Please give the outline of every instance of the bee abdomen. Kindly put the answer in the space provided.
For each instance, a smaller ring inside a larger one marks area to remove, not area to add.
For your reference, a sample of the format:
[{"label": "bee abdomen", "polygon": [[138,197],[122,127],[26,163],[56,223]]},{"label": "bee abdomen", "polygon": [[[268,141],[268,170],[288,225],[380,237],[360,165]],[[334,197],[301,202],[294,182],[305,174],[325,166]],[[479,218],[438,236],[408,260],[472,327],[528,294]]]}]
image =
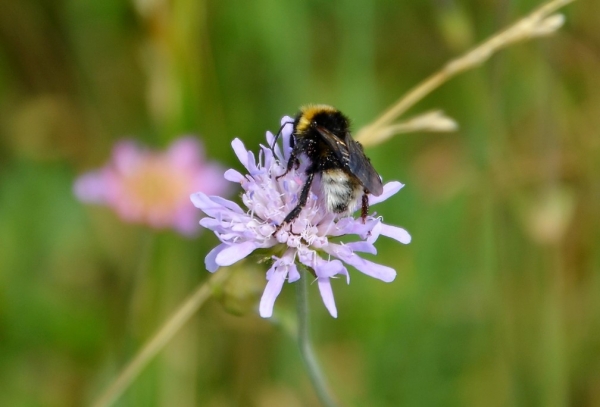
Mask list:
[{"label": "bee abdomen", "polygon": [[359,200],[362,196],[364,192],[364,188],[357,180],[340,169],[324,170],[321,177],[321,182],[324,195],[326,202],[327,210],[334,213],[351,213],[357,208]]}]

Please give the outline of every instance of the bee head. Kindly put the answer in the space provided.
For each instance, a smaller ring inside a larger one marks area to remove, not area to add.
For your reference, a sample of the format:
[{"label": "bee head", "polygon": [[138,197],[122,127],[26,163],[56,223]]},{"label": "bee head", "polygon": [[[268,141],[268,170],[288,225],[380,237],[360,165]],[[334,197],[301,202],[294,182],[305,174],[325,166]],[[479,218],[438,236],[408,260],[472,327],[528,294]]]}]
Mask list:
[{"label": "bee head", "polygon": [[297,116],[295,126],[297,134],[303,134],[310,131],[312,129],[319,127],[325,128],[338,137],[344,138],[345,134],[349,129],[350,124],[349,119],[338,110],[328,105],[309,105],[301,108],[300,112]]}]

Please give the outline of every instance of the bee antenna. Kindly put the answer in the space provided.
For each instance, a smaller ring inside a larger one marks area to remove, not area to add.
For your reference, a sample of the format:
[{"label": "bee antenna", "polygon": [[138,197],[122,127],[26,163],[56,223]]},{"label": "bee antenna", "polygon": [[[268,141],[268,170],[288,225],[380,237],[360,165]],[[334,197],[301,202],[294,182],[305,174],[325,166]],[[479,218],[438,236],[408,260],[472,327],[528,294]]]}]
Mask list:
[{"label": "bee antenna", "polygon": [[274,154],[274,148],[279,138],[284,127],[289,124],[293,124],[293,122],[291,121],[287,121],[283,123],[278,131],[272,144],[270,147]]}]

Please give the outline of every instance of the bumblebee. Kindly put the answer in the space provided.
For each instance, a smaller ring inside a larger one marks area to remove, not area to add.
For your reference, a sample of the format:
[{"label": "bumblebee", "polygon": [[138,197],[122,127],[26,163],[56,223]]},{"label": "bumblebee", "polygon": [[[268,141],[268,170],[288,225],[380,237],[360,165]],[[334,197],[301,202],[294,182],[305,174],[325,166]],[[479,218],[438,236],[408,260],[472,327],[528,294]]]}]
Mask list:
[{"label": "bumblebee", "polygon": [[338,110],[328,105],[308,105],[301,108],[293,123],[293,131],[290,140],[291,153],[285,173],[276,178],[284,176],[293,168],[298,169],[300,164],[299,157],[304,154],[309,161],[306,171],[306,181],[302,188],[297,206],[288,214],[277,228],[275,233],[284,225],[293,222],[306,204],[315,175],[320,175],[322,191],[327,211],[338,214],[348,214],[354,212],[361,204],[361,217],[364,223],[368,214],[368,194],[379,196],[384,191],[381,178],[373,167],[361,144],[352,138],[349,119]]}]

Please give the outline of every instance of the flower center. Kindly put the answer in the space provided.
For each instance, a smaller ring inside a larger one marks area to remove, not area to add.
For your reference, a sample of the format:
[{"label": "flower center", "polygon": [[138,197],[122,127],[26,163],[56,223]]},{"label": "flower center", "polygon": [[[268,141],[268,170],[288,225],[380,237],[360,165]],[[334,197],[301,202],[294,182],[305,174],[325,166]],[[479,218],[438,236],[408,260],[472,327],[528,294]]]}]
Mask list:
[{"label": "flower center", "polygon": [[192,177],[183,171],[156,157],[146,157],[131,171],[122,177],[122,188],[123,198],[128,200],[136,207],[137,217],[158,225],[167,223],[172,219],[182,202],[187,202],[187,197],[190,193],[189,188],[193,183]]}]

